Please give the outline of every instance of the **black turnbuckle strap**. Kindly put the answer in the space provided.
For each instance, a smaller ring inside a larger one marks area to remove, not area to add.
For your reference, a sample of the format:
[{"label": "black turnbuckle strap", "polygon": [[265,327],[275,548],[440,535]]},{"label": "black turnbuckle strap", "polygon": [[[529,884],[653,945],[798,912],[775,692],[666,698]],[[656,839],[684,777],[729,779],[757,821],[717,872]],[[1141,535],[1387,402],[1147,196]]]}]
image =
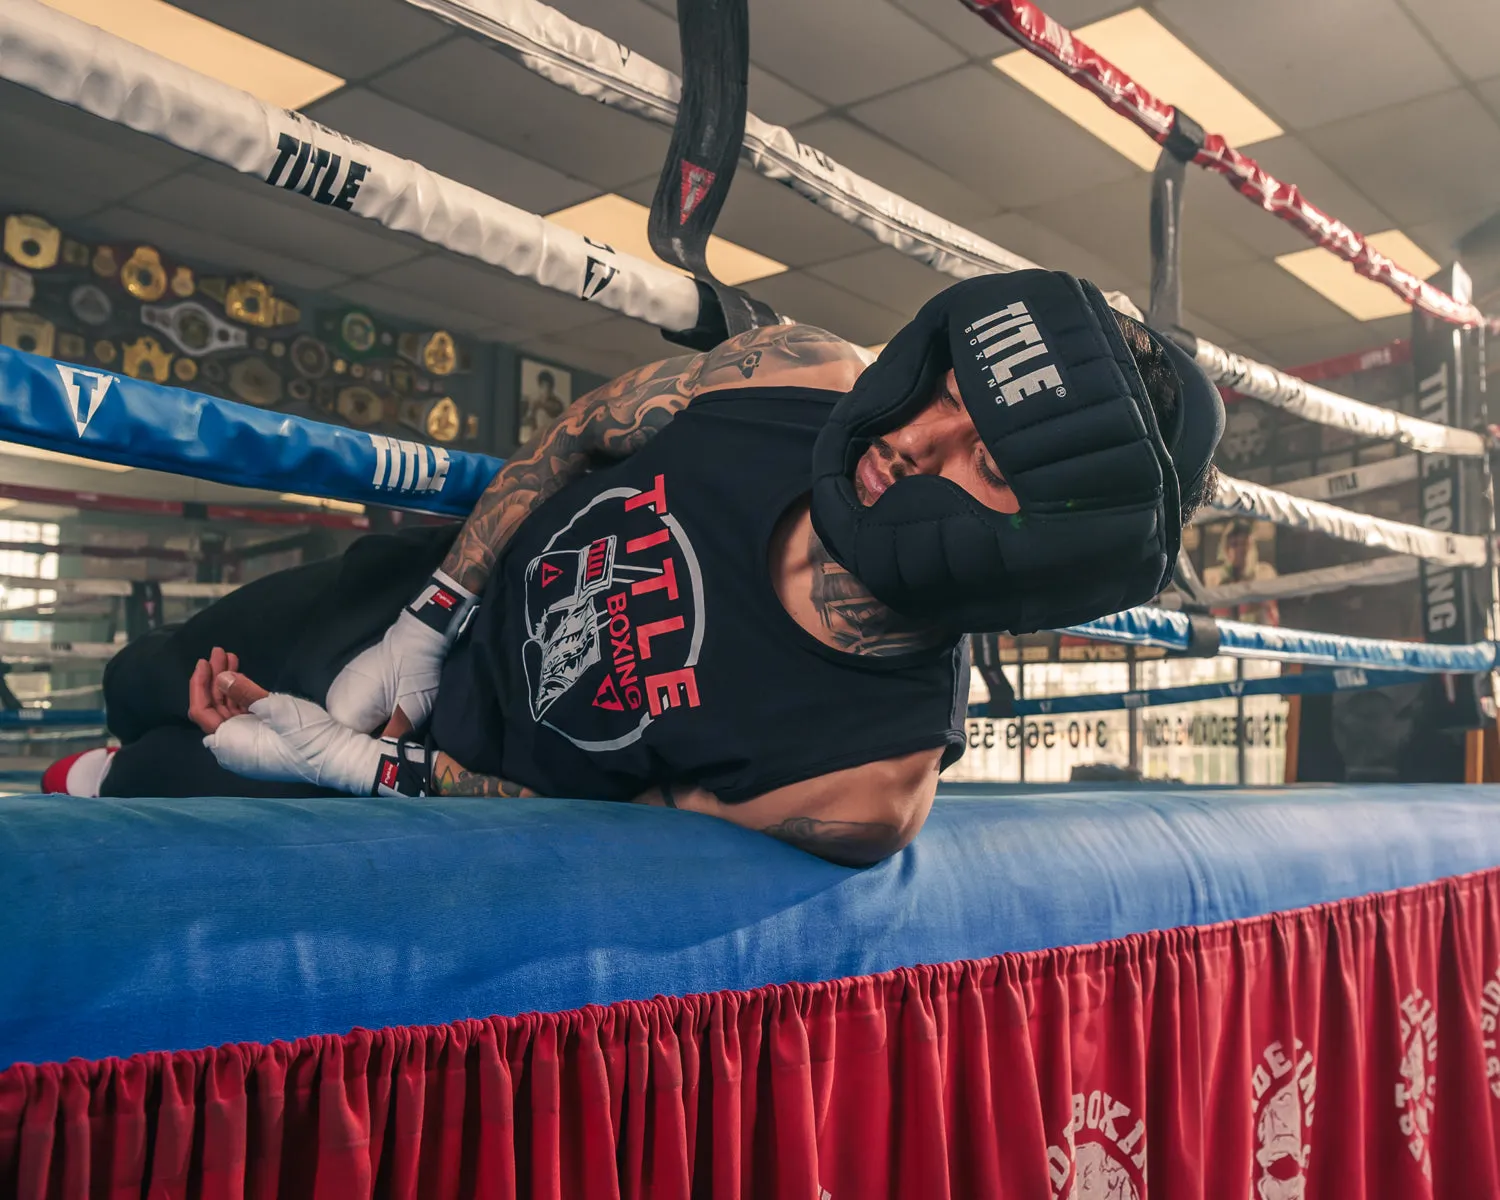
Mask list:
[{"label": "black turnbuckle strap", "polygon": [[747,106],[749,47],[747,0],[677,0],[683,68],[682,91],[670,146],[653,200],[648,230],[652,250],[663,260],[690,272],[700,284],[700,321],[692,330],[663,333],[669,340],[698,349],[711,349],[727,338],[760,326],[779,323],[777,314],[765,304],[718,280],[707,265],[706,250],[739,163]]}]

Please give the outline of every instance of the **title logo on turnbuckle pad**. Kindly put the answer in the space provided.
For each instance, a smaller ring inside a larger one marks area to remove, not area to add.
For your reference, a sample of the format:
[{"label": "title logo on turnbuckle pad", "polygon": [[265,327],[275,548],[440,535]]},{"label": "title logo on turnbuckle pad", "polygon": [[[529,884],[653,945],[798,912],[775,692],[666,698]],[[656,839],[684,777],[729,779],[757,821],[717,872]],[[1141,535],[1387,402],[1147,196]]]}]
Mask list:
[{"label": "title logo on turnbuckle pad", "polygon": [[975,359],[990,375],[988,386],[999,390],[998,402],[1013,405],[1045,388],[1051,388],[1058,397],[1066,395],[1058,367],[1051,361],[1039,362],[1025,374],[1017,375],[1019,367],[1047,358],[1052,353],[1024,302],[1017,301],[966,326],[964,332],[971,335],[969,344],[976,348]]},{"label": "title logo on turnbuckle pad", "polygon": [[369,438],[375,453],[375,462],[372,483],[375,488],[388,491],[427,493],[440,493],[445,485],[451,461],[447,449],[371,434]]},{"label": "title logo on turnbuckle pad", "polygon": [[93,416],[98,410],[115,379],[111,374],[88,370],[60,363],[54,364],[62,382],[78,435],[82,436]]}]

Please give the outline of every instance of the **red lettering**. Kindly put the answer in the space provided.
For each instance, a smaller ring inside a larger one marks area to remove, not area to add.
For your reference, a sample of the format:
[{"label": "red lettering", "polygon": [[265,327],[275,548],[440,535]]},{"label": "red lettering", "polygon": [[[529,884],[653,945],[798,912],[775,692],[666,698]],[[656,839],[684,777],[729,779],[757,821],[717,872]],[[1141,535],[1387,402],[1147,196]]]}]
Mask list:
[{"label": "red lettering", "polygon": [[659,514],[665,514],[668,510],[665,502],[664,489],[664,475],[658,474],[655,478],[652,490],[648,492],[643,492],[631,497],[624,502],[624,510],[628,512],[649,504]]},{"label": "red lettering", "polygon": [[624,638],[630,628],[629,619],[621,612],[612,617],[609,624],[609,631],[612,638]]},{"label": "red lettering", "polygon": [[639,656],[643,661],[652,658],[650,643],[652,638],[683,629],[685,625],[683,617],[679,615],[666,620],[647,623],[637,627],[636,633],[639,650]]},{"label": "red lettering", "polygon": [[671,537],[669,530],[663,529],[654,533],[640,537],[629,539],[626,543],[625,551],[627,555],[632,555],[638,552],[668,541]]},{"label": "red lettering", "polygon": [[612,677],[607,674],[596,690],[596,694],[592,702],[593,706],[612,711],[623,711],[623,706],[621,702]]},{"label": "red lettering", "polygon": [[639,686],[629,686],[624,689],[624,694],[627,702],[632,710],[637,710],[641,707],[642,701],[642,695]]},{"label": "red lettering", "polygon": [[[694,668],[689,667],[669,672],[648,676],[644,680],[652,716],[660,716],[667,708],[683,706],[684,699],[687,707],[698,707],[700,703]],[[676,690],[681,687],[681,694]]]},{"label": "red lettering", "polygon": [[[622,665],[617,659],[616,666],[619,673],[619,682],[621,687],[627,689],[637,682],[636,675],[636,662],[633,658]],[[632,707],[639,707],[639,703],[635,702]]]},{"label": "red lettering", "polygon": [[540,574],[541,585],[544,589],[563,575],[562,569],[553,564],[544,561],[541,565]]},{"label": "red lettering", "polygon": [[625,593],[621,592],[608,596],[606,602],[608,612],[611,616],[624,613],[627,605],[627,597]]},{"label": "red lettering", "polygon": [[634,656],[630,644],[628,634],[617,637],[611,634],[611,640],[614,662],[618,668],[622,660],[634,661]]},{"label": "red lettering", "polygon": [[668,598],[675,601],[679,598],[679,594],[675,574],[675,560],[669,557],[663,560],[661,573],[651,578],[633,582],[631,586],[631,595],[641,595],[663,589],[667,590]]}]

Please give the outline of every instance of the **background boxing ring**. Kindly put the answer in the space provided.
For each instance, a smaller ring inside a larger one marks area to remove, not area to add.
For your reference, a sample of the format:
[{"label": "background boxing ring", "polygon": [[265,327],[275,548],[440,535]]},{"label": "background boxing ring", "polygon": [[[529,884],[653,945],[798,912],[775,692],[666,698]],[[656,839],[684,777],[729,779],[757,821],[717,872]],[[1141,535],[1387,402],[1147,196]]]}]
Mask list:
[{"label": "background boxing ring", "polygon": [[[1028,790],[948,787],[917,844],[874,870],[850,872],[705,817],[573,801],[486,803],[0,800],[0,922],[10,966],[0,982],[0,1174],[22,1196],[136,1192],[227,1195],[1054,1196],[1439,1196],[1500,1194],[1500,802],[1491,788]],[[699,324],[704,297],[696,285],[173,66],[31,3],[0,12],[0,75],[272,181],[283,136],[309,151],[335,144],[371,169],[350,211],[676,331]],[[462,515],[497,465],[0,350],[0,431],[17,442],[196,475]],[[1031,265],[924,212],[749,119],[746,160],[882,239],[956,275]],[[484,36],[511,37],[550,79],[670,122],[674,79],[541,5],[425,3]],[[1327,686],[1370,686],[1384,671],[1488,673],[1495,647],[1408,645],[1217,623],[1221,650],[1328,667]],[[1424,451],[1483,457],[1484,438],[1353,401],[1197,343],[1206,367],[1304,416],[1364,427]],[[1230,482],[1225,507],[1449,566],[1489,563],[1486,538],[1438,533]],[[1199,630],[1182,613],[1138,609],[1080,632],[1183,650]]]}]

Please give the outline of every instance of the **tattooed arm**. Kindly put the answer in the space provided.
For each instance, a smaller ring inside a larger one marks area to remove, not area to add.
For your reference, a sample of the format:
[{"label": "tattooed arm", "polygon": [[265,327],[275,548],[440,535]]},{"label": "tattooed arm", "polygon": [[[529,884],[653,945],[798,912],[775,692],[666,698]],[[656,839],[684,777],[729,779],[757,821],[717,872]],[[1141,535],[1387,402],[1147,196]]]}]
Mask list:
[{"label": "tattooed arm", "polygon": [[[667,785],[654,788],[636,799],[636,803],[682,809],[718,817],[771,836],[824,859],[846,866],[870,866],[903,849],[916,835],[929,812],[935,794],[941,751],[936,749],[835,772],[778,789],[740,804],[725,804],[703,788]],[[431,790],[434,795],[510,798],[536,796],[534,791],[501,778],[468,771],[448,755],[438,751],[432,765]]]},{"label": "tattooed arm", "polygon": [[829,861],[848,866],[870,866],[904,848],[915,837],[930,810],[935,793],[942,750],[932,749],[834,772],[777,789],[742,803],[726,804],[701,788],[663,786],[647,792],[635,802],[705,813],[762,832]]},{"label": "tattooed arm", "polygon": [[707,353],[664,360],[633,370],[581,397],[505,464],[477,503],[441,568],[470,592],[481,592],[499,555],[525,517],[549,497],[593,467],[624,458],[638,450],[698,394],[721,388],[795,385],[846,390],[864,367],[856,348],[819,328],[796,325],[759,328],[733,338]]},{"label": "tattooed arm", "polygon": [[433,794],[455,796],[476,796],[506,798],[530,797],[537,794],[529,789],[496,776],[491,776],[469,771],[444,752],[438,751],[433,758],[430,787]]}]

